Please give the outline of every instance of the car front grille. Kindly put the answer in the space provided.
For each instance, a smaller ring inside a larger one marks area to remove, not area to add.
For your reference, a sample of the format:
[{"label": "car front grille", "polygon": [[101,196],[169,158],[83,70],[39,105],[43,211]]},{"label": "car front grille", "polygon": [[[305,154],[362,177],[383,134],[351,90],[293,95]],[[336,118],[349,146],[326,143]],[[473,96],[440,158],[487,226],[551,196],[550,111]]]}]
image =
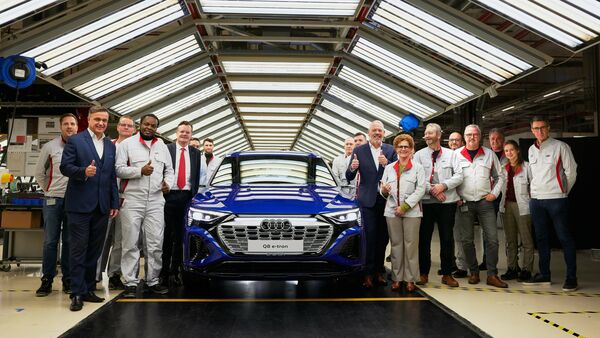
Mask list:
[{"label": "car front grille", "polygon": [[[326,244],[330,241],[333,234],[333,226],[327,223],[311,218],[249,218],[239,217],[232,221],[220,224],[217,229],[219,238],[231,253],[236,254],[261,254],[248,251],[248,240],[303,240],[303,252],[299,254],[317,254],[322,252]],[[277,255],[297,255],[300,253],[277,253]]]}]

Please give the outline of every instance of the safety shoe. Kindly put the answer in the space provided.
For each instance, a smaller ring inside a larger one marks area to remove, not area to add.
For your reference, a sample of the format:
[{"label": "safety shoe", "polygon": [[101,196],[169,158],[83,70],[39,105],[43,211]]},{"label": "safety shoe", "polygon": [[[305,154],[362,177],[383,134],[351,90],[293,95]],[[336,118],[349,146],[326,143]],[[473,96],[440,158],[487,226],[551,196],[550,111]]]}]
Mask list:
[{"label": "safety shoe", "polygon": [[427,284],[428,282],[428,275],[420,275],[419,279],[420,280],[416,282],[416,284],[422,286]]},{"label": "safety shoe", "polygon": [[480,282],[480,278],[479,273],[471,273],[470,278],[469,276],[468,283],[471,284],[478,284]]},{"label": "safety shoe", "polygon": [[562,287],[562,290],[566,292],[569,292],[576,291],[578,288],[577,278],[567,278],[565,282]]},{"label": "safety shoe", "polygon": [[508,284],[502,281],[498,276],[494,275],[492,276],[488,276],[486,281],[487,285],[488,285],[500,288],[508,288]]},{"label": "safety shoe", "polygon": [[465,270],[457,269],[457,270],[452,273],[454,274],[452,274],[454,278],[466,278],[468,276],[468,272]]},{"label": "safety shoe", "polygon": [[122,294],[122,297],[125,298],[136,298],[137,296],[137,286],[125,286],[125,290]]},{"label": "safety shoe", "polygon": [[441,283],[449,286],[450,287],[458,287],[459,285],[459,283],[451,276],[453,275],[444,275],[441,280]]},{"label": "safety shoe", "polygon": [[66,294],[71,294],[71,284],[70,280],[66,279],[62,279],[62,291]]},{"label": "safety shoe", "polygon": [[517,279],[518,282],[522,282],[530,280],[532,276],[530,271],[526,270],[522,270],[519,274],[519,275]]},{"label": "safety shoe", "polygon": [[523,282],[523,285],[531,286],[540,285],[549,285],[551,284],[551,280],[549,276],[545,276],[539,273],[536,273],[532,278],[528,280]]},{"label": "safety shoe", "polygon": [[48,296],[52,291],[52,286],[53,280],[46,277],[42,277],[41,280],[42,281],[41,286],[37,289],[36,293],[36,297],[41,297]]},{"label": "safety shoe", "polygon": [[168,293],[169,289],[160,284],[154,284],[156,285],[149,286],[149,290],[153,293],[163,295]]},{"label": "safety shoe", "polygon": [[513,280],[519,277],[519,274],[517,269],[509,268],[505,274],[501,275],[501,279],[506,280]]},{"label": "safety shoe", "polygon": [[121,280],[121,276],[117,274],[115,274],[110,277],[109,276],[108,286],[109,290],[123,290],[125,287]]}]

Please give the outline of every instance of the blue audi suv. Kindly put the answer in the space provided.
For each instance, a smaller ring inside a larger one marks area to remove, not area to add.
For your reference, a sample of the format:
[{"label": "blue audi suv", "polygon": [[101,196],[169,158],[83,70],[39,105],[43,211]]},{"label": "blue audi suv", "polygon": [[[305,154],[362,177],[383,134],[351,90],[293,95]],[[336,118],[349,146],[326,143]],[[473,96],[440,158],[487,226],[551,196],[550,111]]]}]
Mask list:
[{"label": "blue audi suv", "polygon": [[218,168],[212,174],[207,187],[201,189],[191,202],[187,216],[184,238],[183,281],[186,286],[193,286],[208,279],[313,279],[343,277],[355,274],[363,270],[365,262],[365,235],[357,202],[343,190],[322,157],[312,153],[284,151],[245,151],[230,154],[224,157]]}]

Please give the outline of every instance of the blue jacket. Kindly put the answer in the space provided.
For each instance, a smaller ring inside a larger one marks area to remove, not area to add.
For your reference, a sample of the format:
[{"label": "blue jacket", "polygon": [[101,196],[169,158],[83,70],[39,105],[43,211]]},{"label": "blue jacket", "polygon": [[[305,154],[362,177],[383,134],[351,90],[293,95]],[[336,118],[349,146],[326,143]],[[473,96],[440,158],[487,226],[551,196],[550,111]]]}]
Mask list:
[{"label": "blue jacket", "polygon": [[[354,180],[358,172],[360,174],[360,183],[356,194],[360,207],[369,207],[369,208],[374,206],[379,195],[379,183],[382,177],[385,167],[380,165],[376,168],[371,152],[369,142],[355,148],[352,155],[352,160],[356,154],[359,163],[359,167],[357,171],[353,172],[350,170],[351,162],[346,172],[346,177],[349,181]],[[391,163],[397,160],[397,155],[394,151],[393,146],[383,143],[381,149],[388,162]]]},{"label": "blue jacket", "polygon": [[[108,137],[104,138],[104,151],[102,159],[99,158],[88,129],[68,138],[63,153],[60,168],[61,173],[69,179],[65,196],[65,210],[69,212],[88,213],[94,211],[98,206],[103,214],[119,207],[119,200],[115,168],[115,156],[116,150],[115,146]],[[91,177],[86,177],[85,170],[94,159],[97,168],[96,175]]]}]

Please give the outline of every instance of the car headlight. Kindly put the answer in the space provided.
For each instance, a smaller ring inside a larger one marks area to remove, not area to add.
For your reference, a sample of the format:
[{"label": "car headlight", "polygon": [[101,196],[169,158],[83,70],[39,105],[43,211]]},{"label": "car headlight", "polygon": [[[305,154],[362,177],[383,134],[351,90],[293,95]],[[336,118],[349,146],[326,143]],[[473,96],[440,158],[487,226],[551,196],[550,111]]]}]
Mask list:
[{"label": "car headlight", "polygon": [[352,209],[321,214],[317,216],[319,216],[338,224],[344,224],[357,222],[360,227],[361,223],[361,214],[359,208]]},{"label": "car headlight", "polygon": [[191,207],[189,210],[188,215],[187,226],[201,226],[214,225],[221,222],[228,220],[229,218],[233,218],[233,214],[229,213],[209,210],[198,209]]}]

